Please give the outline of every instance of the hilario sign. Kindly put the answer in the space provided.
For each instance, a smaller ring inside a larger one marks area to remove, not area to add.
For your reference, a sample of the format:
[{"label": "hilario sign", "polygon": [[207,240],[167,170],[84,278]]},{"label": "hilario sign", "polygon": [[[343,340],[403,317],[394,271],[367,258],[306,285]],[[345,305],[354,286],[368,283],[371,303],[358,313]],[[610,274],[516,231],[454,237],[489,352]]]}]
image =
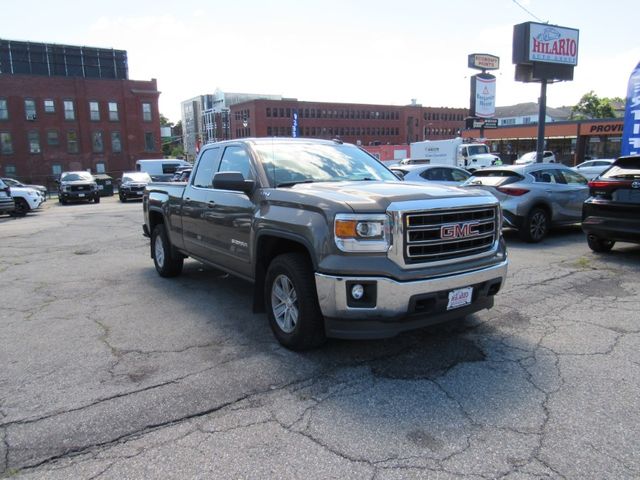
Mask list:
[{"label": "hilario sign", "polygon": [[579,30],[533,23],[531,23],[530,30],[529,59],[532,61],[550,63],[566,64],[576,66],[578,58],[578,42]]},{"label": "hilario sign", "polygon": [[622,143],[621,151],[622,155],[636,155],[640,154],[640,63],[638,63],[631,75],[629,80],[626,103]]}]

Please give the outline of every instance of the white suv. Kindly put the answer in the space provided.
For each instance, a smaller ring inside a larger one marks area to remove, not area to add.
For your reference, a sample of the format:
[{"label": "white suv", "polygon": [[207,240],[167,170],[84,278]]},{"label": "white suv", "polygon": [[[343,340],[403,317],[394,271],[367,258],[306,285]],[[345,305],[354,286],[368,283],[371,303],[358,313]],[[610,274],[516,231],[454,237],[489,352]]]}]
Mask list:
[{"label": "white suv", "polygon": [[[529,152],[524,154],[518,159],[515,162],[516,165],[522,165],[536,162],[537,152]],[[543,163],[556,163],[556,159],[554,153],[551,151],[543,151]]]},{"label": "white suv", "polygon": [[28,212],[38,208],[44,201],[44,196],[36,189],[28,187],[20,187],[12,186],[10,190],[15,203],[14,215],[19,216],[25,216]]}]

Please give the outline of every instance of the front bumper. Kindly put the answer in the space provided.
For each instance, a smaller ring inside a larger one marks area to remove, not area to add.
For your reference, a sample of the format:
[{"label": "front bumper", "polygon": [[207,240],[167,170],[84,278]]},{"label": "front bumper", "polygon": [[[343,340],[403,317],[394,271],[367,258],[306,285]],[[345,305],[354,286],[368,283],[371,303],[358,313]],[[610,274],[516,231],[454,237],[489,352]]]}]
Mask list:
[{"label": "front bumper", "polygon": [[119,191],[119,195],[123,198],[128,199],[142,199],[142,198],[144,194],[144,189],[140,190],[130,190],[122,189]]},{"label": "front bumper", "polygon": [[[401,332],[465,316],[480,310],[493,306],[493,297],[505,283],[509,261],[505,260],[493,266],[474,271],[437,278],[415,281],[399,282],[385,277],[345,277],[333,276],[316,273],[315,278],[319,302],[325,321],[325,329],[327,336],[337,338],[383,338],[393,336]],[[448,295],[451,290],[473,286],[472,302],[467,306],[447,311]],[[357,283],[362,284],[372,293],[373,300],[364,306],[353,306],[353,302],[349,297],[350,286]]]},{"label": "front bumper", "polygon": [[60,192],[59,197],[64,200],[79,201],[93,200],[99,196],[99,192],[96,190],[92,191],[67,192]]}]

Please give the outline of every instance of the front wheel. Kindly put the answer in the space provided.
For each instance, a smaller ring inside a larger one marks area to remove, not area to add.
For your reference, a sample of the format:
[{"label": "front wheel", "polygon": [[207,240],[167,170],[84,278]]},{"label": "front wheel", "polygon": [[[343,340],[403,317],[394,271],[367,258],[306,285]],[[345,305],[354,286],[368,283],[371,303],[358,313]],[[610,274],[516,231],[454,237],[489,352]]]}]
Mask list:
[{"label": "front wheel", "polygon": [[604,253],[609,252],[613,247],[616,241],[600,238],[594,235],[588,234],[587,239],[588,245],[591,250],[598,253]]},{"label": "front wheel", "polygon": [[531,243],[538,243],[548,234],[550,220],[546,211],[540,208],[534,208],[529,213],[525,219],[522,226],[519,230],[520,237],[525,241]]},{"label": "front wheel", "polygon": [[15,216],[25,216],[30,209],[29,205],[28,204],[24,198],[15,198],[15,208],[13,212],[14,217]]},{"label": "front wheel", "polygon": [[152,233],[151,242],[151,253],[155,267],[159,275],[163,277],[175,277],[181,273],[183,266],[184,258],[179,254],[173,251],[163,224],[156,226]]},{"label": "front wheel", "polygon": [[296,253],[288,253],[276,257],[270,264],[267,271],[265,285],[265,297],[266,309],[271,329],[279,342],[287,348],[294,350],[305,350],[317,347],[325,342],[324,322],[318,302],[313,273],[309,260],[304,254]]},{"label": "front wheel", "polygon": [[94,203],[100,203],[100,197],[98,196],[97,195],[94,199]]}]

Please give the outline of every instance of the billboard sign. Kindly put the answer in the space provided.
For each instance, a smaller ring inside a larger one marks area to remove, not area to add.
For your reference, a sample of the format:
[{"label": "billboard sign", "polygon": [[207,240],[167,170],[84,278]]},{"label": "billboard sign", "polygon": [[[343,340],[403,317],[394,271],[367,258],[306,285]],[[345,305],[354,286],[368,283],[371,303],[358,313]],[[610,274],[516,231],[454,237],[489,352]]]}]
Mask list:
[{"label": "billboard sign", "polygon": [[495,115],[496,81],[496,77],[489,74],[476,74],[471,79],[471,99],[470,112],[472,117],[489,118]]},{"label": "billboard sign", "polygon": [[623,156],[628,155],[636,155],[640,154],[640,61],[631,74],[628,85],[625,111],[621,153]]},{"label": "billboard sign", "polygon": [[468,54],[468,67],[471,68],[481,70],[495,70],[499,69],[499,57],[488,54],[484,54],[477,53],[473,54]]}]

